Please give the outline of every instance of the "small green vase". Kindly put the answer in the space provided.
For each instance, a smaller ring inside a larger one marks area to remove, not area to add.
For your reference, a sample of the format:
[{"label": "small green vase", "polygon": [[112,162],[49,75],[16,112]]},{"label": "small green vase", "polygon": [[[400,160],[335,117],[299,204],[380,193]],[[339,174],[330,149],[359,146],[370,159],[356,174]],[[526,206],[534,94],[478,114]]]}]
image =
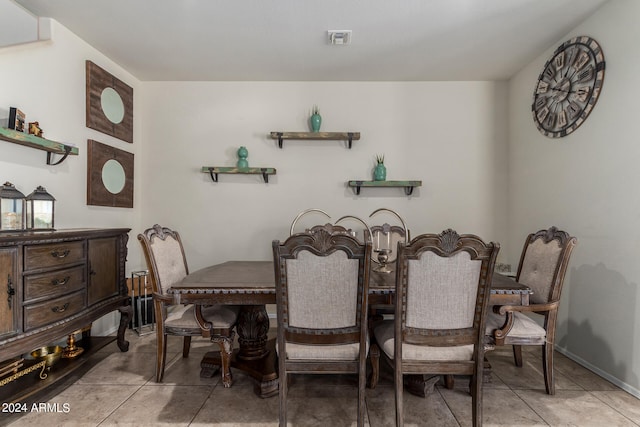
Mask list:
[{"label": "small green vase", "polygon": [[237,162],[237,167],[240,168],[248,168],[249,166],[247,159],[248,155],[248,151],[245,146],[241,146],[237,151],[237,154],[239,158]]},{"label": "small green vase", "polygon": [[385,181],[386,179],[386,168],[384,164],[380,163],[378,163],[374,169],[374,180],[377,181]]},{"label": "small green vase", "polygon": [[319,132],[322,120],[321,116],[318,114],[312,114],[310,118],[310,122],[312,131],[315,132]]}]

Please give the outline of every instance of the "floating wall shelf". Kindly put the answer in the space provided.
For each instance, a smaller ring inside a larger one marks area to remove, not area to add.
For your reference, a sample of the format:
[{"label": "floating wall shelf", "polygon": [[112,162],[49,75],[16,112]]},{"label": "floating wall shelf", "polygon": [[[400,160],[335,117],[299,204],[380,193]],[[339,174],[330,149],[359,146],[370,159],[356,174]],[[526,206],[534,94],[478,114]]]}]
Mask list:
[{"label": "floating wall shelf", "polygon": [[[0,127],[0,139],[9,142],[37,149],[42,150],[47,152],[47,165],[56,165],[61,163],[66,159],[68,155],[78,155],[78,148],[68,145],[43,138],[30,134]],[[59,154],[64,156],[56,162],[54,164],[51,159],[52,154]]]},{"label": "floating wall shelf", "polygon": [[413,191],[414,187],[418,187],[422,185],[422,181],[368,181],[352,180],[348,182],[348,186],[354,188],[355,193],[359,196],[361,187],[404,187],[406,195],[411,195]]},{"label": "floating wall shelf", "polygon": [[203,166],[201,171],[204,173],[209,173],[211,177],[214,182],[218,182],[218,174],[247,174],[262,175],[265,183],[268,183],[268,176],[276,174],[276,168],[258,167],[241,168],[233,167],[221,167]]},{"label": "floating wall shelf", "polygon": [[348,142],[348,148],[351,149],[353,140],[360,140],[360,132],[271,132],[270,135],[271,139],[278,140],[279,149],[283,147],[283,140],[287,139],[290,140],[342,140]]}]

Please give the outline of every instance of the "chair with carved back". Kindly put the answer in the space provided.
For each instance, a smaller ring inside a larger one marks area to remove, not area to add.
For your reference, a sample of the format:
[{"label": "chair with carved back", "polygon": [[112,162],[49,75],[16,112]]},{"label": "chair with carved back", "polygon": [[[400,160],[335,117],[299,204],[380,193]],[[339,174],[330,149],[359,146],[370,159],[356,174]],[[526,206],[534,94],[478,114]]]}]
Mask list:
[{"label": "chair with carved back", "polygon": [[[396,271],[396,314],[394,320],[386,320],[375,326],[374,331],[375,342],[371,347],[380,347],[383,357],[394,369],[396,412],[396,426],[404,425],[403,374],[440,375],[455,374],[471,376],[472,420],[474,426],[482,425],[482,378],[485,349],[485,323],[493,271],[499,247],[498,243],[485,243],[475,235],[458,235],[454,230],[448,229],[439,234],[423,234],[413,239],[409,244],[399,243]],[[376,372],[380,368],[374,364],[373,368]]]},{"label": "chair with carved back", "polygon": [[[237,321],[239,307],[226,305],[202,307],[198,309],[192,305],[175,304],[172,296],[166,294],[166,290],[183,279],[188,273],[188,265],[179,233],[157,224],[138,235],[146,261],[152,286],[157,338],[156,382],[161,382],[164,376],[168,335],[183,336],[183,357],[188,357],[192,336],[210,336],[211,341],[219,345],[222,359],[221,374],[224,387],[229,387],[232,381],[230,362],[234,336],[233,329]],[[209,331],[203,331],[196,320],[197,315],[201,316],[202,323],[209,325]]]},{"label": "chair with carved back", "polygon": [[[530,304],[526,306],[495,306],[488,316],[487,323],[487,334],[494,339],[496,345],[512,345],[516,365],[522,368],[522,345],[533,345],[542,346],[542,360],[546,394],[555,395],[554,372],[554,352],[555,332],[560,298],[565,276],[572,251],[577,243],[577,239],[554,227],[527,235],[522,252],[515,280],[529,287],[534,291],[530,297]],[[527,314],[535,314],[542,318],[542,326]]]},{"label": "chair with carved back", "polygon": [[371,241],[360,242],[341,226],[327,225],[313,227],[306,232],[292,235],[283,242],[273,241],[273,250],[277,305],[277,341],[279,384],[280,426],[287,426],[287,399],[290,374],[304,373],[321,374],[358,374],[358,427],[364,424],[364,396],[366,380],[366,360],[368,348],[367,319],[367,310],[371,248]]}]

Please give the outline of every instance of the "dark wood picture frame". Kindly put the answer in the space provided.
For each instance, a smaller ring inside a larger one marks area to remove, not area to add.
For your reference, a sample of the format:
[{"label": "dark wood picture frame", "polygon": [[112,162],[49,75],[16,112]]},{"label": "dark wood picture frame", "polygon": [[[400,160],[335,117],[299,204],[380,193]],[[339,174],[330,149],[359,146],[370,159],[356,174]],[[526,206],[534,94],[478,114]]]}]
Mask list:
[{"label": "dark wood picture frame", "polygon": [[[101,143],[93,140],[88,140],[87,151],[88,151],[87,170],[87,204],[101,206],[133,208],[134,159],[134,154]],[[125,179],[124,186],[120,192],[116,194],[112,193],[105,186],[102,175],[103,168],[106,162],[111,159],[115,160],[121,164],[124,171]]]},{"label": "dark wood picture frame", "polygon": [[[86,126],[133,144],[133,88],[123,82],[91,61],[86,60]],[[107,88],[112,88],[121,98],[124,108],[124,115],[122,119],[119,123],[113,123],[105,114],[103,110],[101,101],[103,91]]]}]

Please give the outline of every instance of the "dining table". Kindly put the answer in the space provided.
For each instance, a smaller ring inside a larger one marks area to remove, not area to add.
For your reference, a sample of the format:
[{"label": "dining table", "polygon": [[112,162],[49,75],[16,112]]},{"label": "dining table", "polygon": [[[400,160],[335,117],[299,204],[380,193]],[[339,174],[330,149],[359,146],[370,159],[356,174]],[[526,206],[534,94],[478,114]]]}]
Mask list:
[{"label": "dining table", "polygon": [[[196,308],[196,317],[205,337],[209,336],[209,328],[201,314],[201,306],[223,304],[241,306],[236,328],[238,337],[238,348],[234,350],[231,362],[232,367],[243,371],[256,380],[254,390],[257,395],[264,398],[278,395],[277,355],[275,349],[275,338],[269,338],[270,321],[265,305],[276,303],[275,277],[273,261],[228,261],[223,263],[212,265],[190,273],[184,279],[167,290],[177,304],[194,304]],[[510,277],[494,272],[490,300],[490,305],[528,305],[531,290]],[[372,264],[372,269],[370,273],[369,304],[392,304],[395,291],[395,272],[379,272],[376,264]],[[221,364],[219,351],[213,351],[205,354],[201,363],[201,377],[212,377]]]}]

